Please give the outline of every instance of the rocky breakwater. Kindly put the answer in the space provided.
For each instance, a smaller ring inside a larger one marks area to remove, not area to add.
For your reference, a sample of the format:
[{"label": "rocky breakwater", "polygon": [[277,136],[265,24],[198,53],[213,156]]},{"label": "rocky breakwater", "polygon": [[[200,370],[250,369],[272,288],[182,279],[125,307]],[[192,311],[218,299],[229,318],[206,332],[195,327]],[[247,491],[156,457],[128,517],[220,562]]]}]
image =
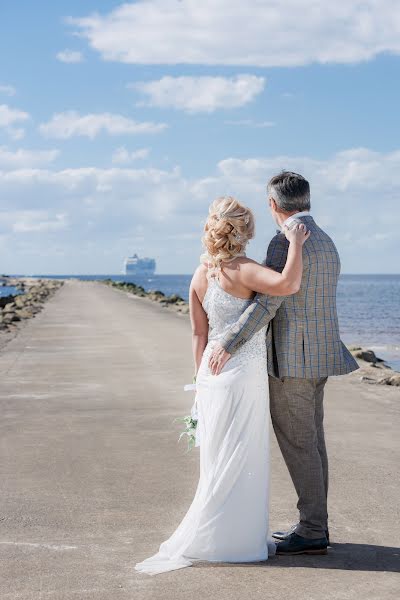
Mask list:
[{"label": "rocky breakwater", "polygon": [[183,314],[189,314],[189,305],[183,298],[175,294],[168,296],[159,290],[147,291],[144,288],[133,283],[125,282],[116,282],[109,279],[103,281],[103,283],[121,291],[159,303],[163,307],[174,310],[176,312]]},{"label": "rocky breakwater", "polygon": [[17,295],[12,295],[4,297],[0,297],[0,333],[11,333],[16,330],[20,323],[33,317],[42,310],[44,303],[63,285],[63,281],[55,280],[37,280],[20,279],[16,280],[8,280],[7,285],[16,287],[20,290],[21,294]]},{"label": "rocky breakwater", "polygon": [[350,347],[349,349],[358,362],[360,369],[354,373],[358,375],[363,382],[371,384],[386,385],[400,387],[400,373],[393,370],[386,364],[384,360],[376,356],[376,355],[372,350],[359,347]]}]

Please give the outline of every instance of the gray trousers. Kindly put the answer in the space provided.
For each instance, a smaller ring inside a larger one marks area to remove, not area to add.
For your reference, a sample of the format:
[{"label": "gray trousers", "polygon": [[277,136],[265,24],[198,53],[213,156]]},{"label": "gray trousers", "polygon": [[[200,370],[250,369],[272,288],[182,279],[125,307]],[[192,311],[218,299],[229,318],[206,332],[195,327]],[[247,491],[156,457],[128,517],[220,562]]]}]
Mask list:
[{"label": "gray trousers", "polygon": [[298,502],[297,506],[300,516],[299,524],[296,529],[297,534],[307,538],[319,538],[323,537],[328,526],[327,501],[328,485],[328,461],[325,443],[323,423],[324,411],[323,407],[324,387],[328,378],[314,379],[305,379],[286,377],[280,379],[270,376],[269,379],[271,419],[278,442],[298,496]]}]

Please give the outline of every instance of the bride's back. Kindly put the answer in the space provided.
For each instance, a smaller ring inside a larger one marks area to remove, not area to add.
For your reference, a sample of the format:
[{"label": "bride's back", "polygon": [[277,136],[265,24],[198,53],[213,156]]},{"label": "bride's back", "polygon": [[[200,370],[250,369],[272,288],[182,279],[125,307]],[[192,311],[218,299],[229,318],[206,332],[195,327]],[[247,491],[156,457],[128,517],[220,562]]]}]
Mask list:
[{"label": "bride's back", "polygon": [[197,295],[202,303],[211,280],[216,279],[223,290],[227,293],[237,298],[246,300],[254,298],[254,291],[243,284],[241,273],[241,268],[250,261],[247,257],[239,257],[231,261],[222,264],[220,269],[214,270],[210,264],[205,263],[198,268],[198,273],[196,289]]}]

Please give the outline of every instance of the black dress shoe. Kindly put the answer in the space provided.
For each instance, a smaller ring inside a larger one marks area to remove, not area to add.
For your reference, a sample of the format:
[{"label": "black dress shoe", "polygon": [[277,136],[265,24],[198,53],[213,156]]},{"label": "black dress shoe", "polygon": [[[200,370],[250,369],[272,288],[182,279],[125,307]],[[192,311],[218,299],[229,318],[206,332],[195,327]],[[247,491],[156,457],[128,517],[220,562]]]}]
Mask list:
[{"label": "black dress shoe", "polygon": [[272,533],[272,537],[279,540],[284,540],[288,538],[295,530],[297,526],[297,524],[295,524],[287,531],[277,531]]},{"label": "black dress shoe", "polygon": [[[294,524],[289,530],[284,532],[282,531],[277,531],[272,533],[272,537],[279,540],[286,540],[291,534],[295,532],[296,529],[298,524]],[[326,538],[327,538],[328,546],[330,545],[329,533],[329,529],[328,528],[325,532]]]},{"label": "black dress shoe", "polygon": [[315,539],[305,538],[293,532],[287,539],[278,543],[276,547],[276,554],[281,555],[297,555],[301,554],[318,555],[323,555],[327,554],[328,541],[326,537]]}]

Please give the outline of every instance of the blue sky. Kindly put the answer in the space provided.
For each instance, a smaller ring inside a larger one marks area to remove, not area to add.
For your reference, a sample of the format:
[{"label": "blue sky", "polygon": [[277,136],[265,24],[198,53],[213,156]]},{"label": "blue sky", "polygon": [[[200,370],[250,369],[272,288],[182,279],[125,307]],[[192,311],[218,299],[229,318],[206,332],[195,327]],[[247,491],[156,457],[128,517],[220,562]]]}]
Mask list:
[{"label": "blue sky", "polygon": [[156,257],[160,273],[189,273],[195,268],[201,251],[200,236],[209,203],[218,195],[235,194],[256,212],[257,236],[248,253],[260,260],[275,229],[266,208],[265,183],[272,174],[284,168],[300,171],[311,180],[313,215],[334,238],[341,254],[344,273],[398,273],[400,154],[398,107],[400,103],[400,31],[393,11],[400,10],[391,0],[379,3],[348,1],[326,10],[327,4],[313,0],[288,0],[284,8],[274,0],[253,0],[237,4],[223,0],[144,0],[130,3],[89,1],[25,2],[3,5],[0,16],[0,273],[119,273],[124,257],[134,251]]}]

